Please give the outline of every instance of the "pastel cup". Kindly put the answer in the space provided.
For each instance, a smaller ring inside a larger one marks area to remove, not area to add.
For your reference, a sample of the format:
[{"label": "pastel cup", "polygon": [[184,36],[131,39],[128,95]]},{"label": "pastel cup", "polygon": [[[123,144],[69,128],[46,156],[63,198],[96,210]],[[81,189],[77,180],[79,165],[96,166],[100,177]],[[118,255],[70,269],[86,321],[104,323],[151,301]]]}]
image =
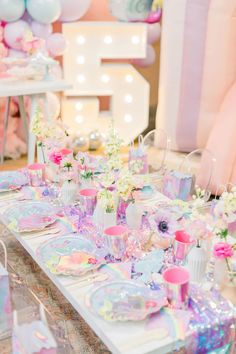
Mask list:
[{"label": "pastel cup", "polygon": [[126,247],[128,236],[128,230],[126,227],[119,225],[120,226],[116,225],[117,226],[112,226],[104,230],[104,243],[105,247],[107,247],[111,256],[118,260],[123,260],[125,256],[126,252]]},{"label": "pastel cup", "polygon": [[29,184],[34,187],[38,187],[44,185],[45,181],[45,166],[44,164],[34,163],[35,164],[28,165],[29,180]]},{"label": "pastel cup", "polygon": [[165,270],[162,274],[167,293],[167,297],[169,304],[170,307],[174,309],[186,309],[188,308],[189,298],[189,284],[190,276],[189,272],[185,269],[181,267],[173,267]]},{"label": "pastel cup", "polygon": [[175,258],[177,262],[183,262],[186,258],[191,246],[195,243],[195,241],[191,239],[190,235],[183,231],[177,231],[175,234],[174,249],[175,247]]},{"label": "pastel cup", "polygon": [[96,207],[97,201],[97,190],[92,188],[86,188],[88,189],[84,189],[80,190],[79,194],[80,196],[81,207],[84,214],[84,216],[92,216]]},{"label": "pastel cup", "polygon": [[59,151],[60,154],[61,152],[62,158],[73,158],[73,150],[65,148],[64,148],[60,150]]}]

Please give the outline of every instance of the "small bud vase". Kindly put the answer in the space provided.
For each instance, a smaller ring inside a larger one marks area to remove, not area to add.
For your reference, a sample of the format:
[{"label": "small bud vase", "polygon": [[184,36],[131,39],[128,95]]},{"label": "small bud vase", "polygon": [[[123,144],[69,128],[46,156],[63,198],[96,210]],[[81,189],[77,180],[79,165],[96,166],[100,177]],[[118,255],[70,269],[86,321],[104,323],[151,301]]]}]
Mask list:
[{"label": "small bud vase", "polygon": [[136,202],[131,202],[127,207],[125,212],[126,214],[126,222],[129,228],[134,229],[140,229],[142,224],[142,212],[140,208],[138,206]]},{"label": "small bud vase", "polygon": [[77,184],[72,180],[66,180],[65,182],[64,180],[61,190],[61,196],[62,202],[66,205],[70,205],[74,203],[76,199],[77,195]]},{"label": "small bud vase", "polygon": [[201,246],[197,245],[192,248],[189,253],[187,257],[187,268],[190,274],[190,277],[191,281],[196,282],[201,282],[204,280],[204,276],[205,276],[208,259],[208,257],[206,251]]},{"label": "small bud vase", "polygon": [[110,228],[108,227],[115,226],[117,223],[117,213],[116,211],[114,212],[109,213],[105,211],[104,210],[103,219],[103,229]]}]

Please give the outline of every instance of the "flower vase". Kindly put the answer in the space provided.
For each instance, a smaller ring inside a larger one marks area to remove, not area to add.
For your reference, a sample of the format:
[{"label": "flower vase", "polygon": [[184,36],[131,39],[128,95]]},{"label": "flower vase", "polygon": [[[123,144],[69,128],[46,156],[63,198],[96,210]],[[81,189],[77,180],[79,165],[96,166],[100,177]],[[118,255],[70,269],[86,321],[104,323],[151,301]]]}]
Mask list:
[{"label": "flower vase", "polygon": [[205,276],[208,259],[207,253],[206,252],[204,248],[197,245],[191,249],[187,257],[187,269],[189,270],[190,276],[191,281],[196,282],[201,282],[204,280],[204,276]]},{"label": "flower vase", "polygon": [[52,182],[57,183],[59,182],[59,165],[57,165],[49,161],[49,162],[46,166],[46,179],[47,179]]},{"label": "flower vase", "polygon": [[118,209],[117,211],[118,217],[120,220],[124,220],[126,217],[126,210],[128,206],[128,202],[123,200],[124,199],[120,199],[118,203]]},{"label": "flower vase", "polygon": [[41,164],[48,162],[46,160],[45,152],[44,154],[43,148],[42,146],[37,144],[37,162]]},{"label": "flower vase", "polygon": [[101,202],[98,201],[94,211],[93,217],[93,221],[95,225],[98,225],[103,227],[103,221],[104,209],[101,203]]},{"label": "flower vase", "polygon": [[201,245],[204,249],[207,255],[208,262],[210,260],[212,253],[212,239],[210,238],[211,239],[202,240]]},{"label": "flower vase", "polygon": [[115,212],[108,213],[104,211],[103,216],[103,229],[106,229],[112,226],[115,226],[117,223],[117,213]]},{"label": "flower vase", "polygon": [[225,259],[223,259],[215,258],[214,267],[214,279],[215,283],[217,283],[220,287],[225,283],[226,283],[227,278],[228,274],[227,264]]},{"label": "flower vase", "polygon": [[66,205],[70,205],[74,203],[76,199],[77,195],[77,185],[74,181],[70,180],[71,181],[66,180],[65,182],[64,180],[61,190],[61,196],[62,202]]},{"label": "flower vase", "polygon": [[94,188],[94,186],[93,179],[81,179],[80,189],[87,189]]},{"label": "flower vase", "polygon": [[142,212],[138,206],[137,203],[134,202],[129,204],[126,209],[126,222],[129,228],[134,229],[140,229],[142,224]]}]

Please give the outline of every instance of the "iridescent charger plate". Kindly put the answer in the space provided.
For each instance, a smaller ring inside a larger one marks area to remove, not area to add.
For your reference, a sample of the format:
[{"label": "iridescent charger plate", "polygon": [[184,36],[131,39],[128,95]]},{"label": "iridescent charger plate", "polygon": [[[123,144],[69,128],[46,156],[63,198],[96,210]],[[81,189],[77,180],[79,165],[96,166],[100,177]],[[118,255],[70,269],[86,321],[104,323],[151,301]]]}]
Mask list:
[{"label": "iridescent charger plate", "polygon": [[107,321],[113,322],[118,321],[140,321],[145,319],[150,314],[158,312],[161,308],[167,304],[167,300],[164,291],[160,290],[153,291],[141,284],[131,281],[116,281],[107,283],[94,290],[88,297],[86,301],[87,305],[93,313]]},{"label": "iridescent charger plate", "polygon": [[77,276],[84,275],[85,273],[93,271],[97,269],[102,265],[106,263],[104,257],[104,251],[97,248],[88,240],[80,236],[76,235],[68,235],[55,238],[42,244],[37,250],[37,254],[42,264],[43,264],[49,269],[51,273],[58,275]]},{"label": "iridescent charger plate", "polygon": [[23,186],[27,184],[28,184],[28,178],[22,172],[16,171],[2,171],[4,172],[0,172],[0,193],[3,193],[19,189]]}]

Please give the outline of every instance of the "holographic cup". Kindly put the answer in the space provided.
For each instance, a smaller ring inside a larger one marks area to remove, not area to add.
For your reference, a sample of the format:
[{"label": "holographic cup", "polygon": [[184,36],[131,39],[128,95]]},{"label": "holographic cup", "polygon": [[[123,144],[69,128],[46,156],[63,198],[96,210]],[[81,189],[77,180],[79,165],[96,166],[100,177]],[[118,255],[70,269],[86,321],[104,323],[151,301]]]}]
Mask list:
[{"label": "holographic cup", "polygon": [[108,228],[104,230],[104,246],[107,247],[111,256],[118,260],[123,260],[125,256],[126,252],[126,245],[128,237],[128,230],[126,227],[122,226],[117,226],[117,225]]},{"label": "holographic cup", "polygon": [[34,163],[35,164],[28,165],[29,180],[29,184],[34,187],[38,187],[44,185],[45,181],[45,166],[44,164]]},{"label": "holographic cup", "polygon": [[190,235],[186,233],[183,231],[177,231],[175,234],[174,248],[175,250],[175,259],[177,263],[184,263],[187,255],[190,249],[190,247],[196,242],[193,240],[191,240]]},{"label": "holographic cup", "polygon": [[166,269],[162,275],[167,292],[167,298],[169,302],[169,306],[174,309],[186,309],[188,308],[189,300],[189,281],[190,277],[189,272],[185,269],[181,267],[171,267],[173,268]]},{"label": "holographic cup", "polygon": [[83,189],[79,191],[80,197],[81,208],[84,214],[84,216],[92,216],[96,207],[97,201],[97,190],[95,189]]}]

